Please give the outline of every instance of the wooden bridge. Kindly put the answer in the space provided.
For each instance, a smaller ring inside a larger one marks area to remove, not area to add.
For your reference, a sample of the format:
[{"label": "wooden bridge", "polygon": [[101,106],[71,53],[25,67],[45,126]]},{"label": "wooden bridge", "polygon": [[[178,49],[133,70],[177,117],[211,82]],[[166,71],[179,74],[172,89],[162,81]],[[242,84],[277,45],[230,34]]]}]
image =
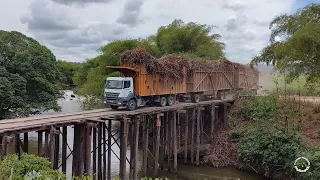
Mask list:
[{"label": "wooden bridge", "polygon": [[[219,100],[205,101],[197,103],[183,103],[165,107],[151,107],[141,108],[134,111],[104,109],[81,112],[13,119],[8,119],[0,121],[1,151],[1,159],[9,153],[9,144],[14,144],[16,154],[20,156],[22,152],[28,153],[28,133],[35,131],[38,135],[38,155],[49,159],[52,163],[52,168],[57,169],[61,169],[65,174],[67,170],[67,160],[72,154],[72,175],[77,176],[89,175],[94,177],[94,179],[111,179],[111,152],[120,160],[120,166],[119,177],[122,179],[132,179],[136,180],[138,177],[138,149],[142,147],[143,155],[142,168],[145,176],[148,168],[153,168],[155,178],[159,169],[166,169],[172,172],[177,172],[178,153],[183,151],[185,163],[200,164],[200,149],[201,145],[212,141],[214,133],[219,125],[224,125],[227,121],[227,110],[234,100],[229,100]],[[73,149],[67,142],[67,126],[74,126]],[[120,129],[116,132],[111,132],[112,121],[120,121]],[[111,149],[114,144],[120,148],[120,155],[116,153]],[[130,157],[127,159],[127,147],[130,146]],[[127,164],[130,172],[126,173]],[[19,134],[23,134],[23,139],[22,141]],[[120,134],[117,140],[115,134]],[[67,148],[71,151],[67,155]],[[60,151],[60,140],[62,146]]]}]

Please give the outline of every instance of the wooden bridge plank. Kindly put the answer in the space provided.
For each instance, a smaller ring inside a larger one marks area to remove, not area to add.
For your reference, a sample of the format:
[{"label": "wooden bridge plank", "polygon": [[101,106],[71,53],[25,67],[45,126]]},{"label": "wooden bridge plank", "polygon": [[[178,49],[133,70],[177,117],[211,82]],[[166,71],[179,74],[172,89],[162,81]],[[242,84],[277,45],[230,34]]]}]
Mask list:
[{"label": "wooden bridge plank", "polygon": [[172,106],[160,107],[147,107],[138,109],[134,111],[120,110],[115,111],[108,109],[88,111],[84,111],[80,113],[72,113],[60,114],[44,116],[40,116],[24,118],[10,119],[1,120],[0,123],[1,127],[0,134],[5,133],[12,133],[34,131],[44,130],[48,128],[48,126],[55,125],[63,126],[67,124],[74,123],[78,123],[85,122],[87,118],[91,121],[95,120],[100,121],[99,118],[113,118],[118,117],[119,119],[122,117],[130,117],[135,116],[141,114],[153,114],[160,113],[177,110],[183,110],[199,106],[205,106],[209,105],[213,103],[218,104],[228,103],[234,101],[230,99],[228,100],[220,100],[204,101],[197,103],[184,103],[176,104]]}]

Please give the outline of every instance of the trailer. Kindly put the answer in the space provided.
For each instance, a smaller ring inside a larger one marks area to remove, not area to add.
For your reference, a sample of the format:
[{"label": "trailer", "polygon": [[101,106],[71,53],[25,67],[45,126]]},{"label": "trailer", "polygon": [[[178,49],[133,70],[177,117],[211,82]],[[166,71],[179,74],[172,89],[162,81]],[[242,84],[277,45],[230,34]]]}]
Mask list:
[{"label": "trailer", "polygon": [[214,69],[206,70],[196,70],[191,73],[185,68],[180,69],[180,71],[187,75],[180,78],[175,78],[165,74],[159,74],[149,73],[147,64],[141,63],[137,64],[127,63],[121,63],[120,66],[108,66],[105,67],[120,72],[120,77],[109,77],[106,81],[104,103],[108,105],[113,109],[118,109],[118,107],[125,107],[129,110],[133,110],[139,107],[145,106],[149,104],[157,104],[161,106],[170,106],[176,103],[176,101],[184,102],[189,99],[194,103],[199,102],[201,97],[212,96],[218,99],[223,99],[233,91],[239,90],[256,91],[258,86],[258,71],[249,67],[239,66],[243,68],[232,67],[234,66],[224,67],[218,67]]}]

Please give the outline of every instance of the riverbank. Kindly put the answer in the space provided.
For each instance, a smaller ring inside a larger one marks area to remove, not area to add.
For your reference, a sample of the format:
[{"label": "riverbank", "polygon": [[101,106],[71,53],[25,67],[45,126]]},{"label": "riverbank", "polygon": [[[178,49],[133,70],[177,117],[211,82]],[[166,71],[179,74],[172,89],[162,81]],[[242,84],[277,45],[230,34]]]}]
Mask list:
[{"label": "riverbank", "polygon": [[[283,100],[274,95],[260,97],[252,97],[238,98],[228,114],[229,124],[216,133],[213,143],[203,158],[203,164],[218,168],[230,166],[251,171],[272,179],[288,179],[292,178],[303,179],[320,179],[319,171],[320,169],[317,164],[320,160],[319,152],[320,132],[319,134],[320,125],[318,122],[320,119],[320,106],[311,103],[297,102],[295,98]],[[312,165],[307,173],[300,173],[295,170],[294,165],[294,160],[301,156],[305,156],[311,161]]]}]

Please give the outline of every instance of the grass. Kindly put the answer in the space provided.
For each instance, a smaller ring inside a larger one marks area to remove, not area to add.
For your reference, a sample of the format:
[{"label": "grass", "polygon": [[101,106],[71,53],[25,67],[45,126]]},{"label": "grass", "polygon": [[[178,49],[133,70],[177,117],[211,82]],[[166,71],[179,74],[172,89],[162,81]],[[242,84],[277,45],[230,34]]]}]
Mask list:
[{"label": "grass", "polygon": [[300,76],[298,79],[293,81],[292,83],[286,84],[284,80],[284,76],[282,75],[277,75],[271,74],[269,75],[264,75],[259,77],[259,83],[262,87],[263,90],[274,91],[272,90],[277,90],[277,86],[278,87],[278,91],[282,92],[286,91],[286,94],[297,95],[298,95],[300,91],[300,95],[309,96],[320,96],[320,85],[315,85],[312,89],[311,87],[306,85],[306,79],[304,76]]}]

